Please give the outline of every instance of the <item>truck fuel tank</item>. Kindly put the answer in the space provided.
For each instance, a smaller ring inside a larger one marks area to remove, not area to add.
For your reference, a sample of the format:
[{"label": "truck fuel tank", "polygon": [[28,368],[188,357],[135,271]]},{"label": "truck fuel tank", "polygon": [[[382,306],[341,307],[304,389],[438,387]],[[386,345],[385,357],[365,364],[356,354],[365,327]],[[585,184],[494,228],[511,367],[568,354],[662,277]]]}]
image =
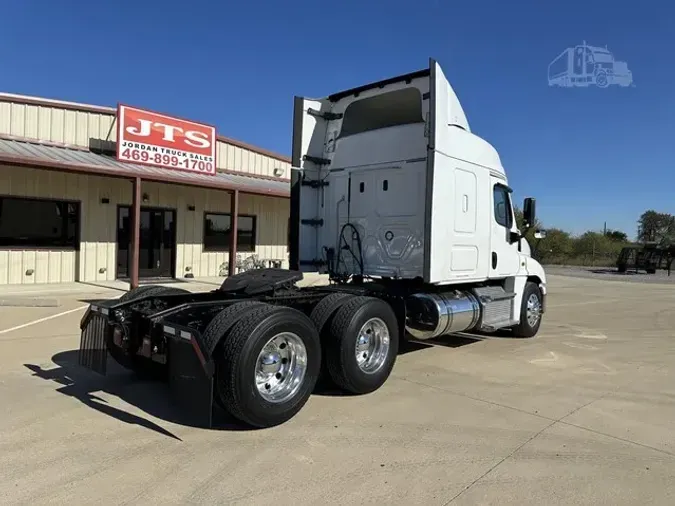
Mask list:
[{"label": "truck fuel tank", "polygon": [[441,293],[418,293],[411,296],[406,300],[406,330],[416,339],[425,340],[448,334],[470,330],[478,324],[481,312],[479,301],[473,294],[462,291],[454,291]]}]

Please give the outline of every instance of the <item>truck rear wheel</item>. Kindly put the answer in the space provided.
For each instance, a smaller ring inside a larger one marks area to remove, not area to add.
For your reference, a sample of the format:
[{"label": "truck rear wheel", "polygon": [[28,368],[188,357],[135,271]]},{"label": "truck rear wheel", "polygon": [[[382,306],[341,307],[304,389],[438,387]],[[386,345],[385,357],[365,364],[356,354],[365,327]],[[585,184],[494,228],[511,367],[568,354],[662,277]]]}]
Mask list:
[{"label": "truck rear wheel", "polygon": [[353,297],[337,311],[331,323],[330,331],[326,339],[326,361],[331,378],[341,388],[351,393],[362,394],[373,392],[382,386],[388,378],[394,366],[398,352],[399,344],[398,322],[391,306],[382,300],[371,297]]},{"label": "truck rear wheel", "polygon": [[163,286],[161,285],[142,285],[123,294],[118,300],[121,302],[125,302],[150,296],[157,296],[181,294],[189,293],[188,291],[180,288]]},{"label": "truck rear wheel", "polygon": [[[219,347],[227,337],[230,331],[237,322],[240,319],[250,312],[261,306],[270,306],[262,302],[253,300],[254,301],[244,301],[235,303],[222,310],[207,326],[202,336],[202,338],[207,354],[211,356],[218,352]],[[215,395],[215,400],[218,405],[224,409],[227,409],[223,403],[219,395]],[[215,374],[218,375],[218,370]],[[216,382],[218,380],[216,375]]]},{"label": "truck rear wheel", "polygon": [[355,296],[351,294],[339,292],[328,295],[319,301],[310,314],[310,318],[316,326],[322,341],[322,359],[318,382],[321,388],[325,388],[333,386],[328,369],[326,358],[325,335],[330,332],[330,323],[332,318],[342,305]]},{"label": "truck rear wheel", "polygon": [[339,292],[328,295],[319,301],[310,314],[310,318],[315,324],[320,335],[331,318],[339,308],[353,296],[352,294]]},{"label": "truck rear wheel", "polygon": [[527,338],[535,336],[539,329],[541,322],[542,298],[541,290],[537,284],[533,282],[527,282],[524,289],[521,305],[520,318],[520,323],[516,326],[512,328],[512,332],[515,337],[520,337]]},{"label": "truck rear wheel", "polygon": [[309,398],[315,386],[320,368],[321,350],[319,335],[312,321],[300,311],[288,307],[272,306],[267,304],[250,312],[236,323],[219,348],[216,359],[216,391],[222,405],[233,416],[243,422],[258,428],[271,427],[285,422],[297,414]]},{"label": "truck rear wheel", "polygon": [[207,352],[211,355],[230,331],[237,321],[256,308],[263,305],[269,308],[269,305],[259,301],[253,300],[239,302],[232,304],[219,312],[207,326],[202,336],[202,340]]}]

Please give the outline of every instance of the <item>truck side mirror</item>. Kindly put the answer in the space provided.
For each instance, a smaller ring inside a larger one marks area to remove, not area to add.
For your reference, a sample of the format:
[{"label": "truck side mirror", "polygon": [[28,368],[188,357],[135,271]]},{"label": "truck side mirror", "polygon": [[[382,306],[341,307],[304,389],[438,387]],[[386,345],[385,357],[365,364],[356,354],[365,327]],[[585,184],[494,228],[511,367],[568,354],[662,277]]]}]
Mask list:
[{"label": "truck side mirror", "polygon": [[523,212],[523,225],[525,229],[529,229],[530,227],[534,226],[536,217],[536,202],[534,198],[528,197],[524,199]]}]

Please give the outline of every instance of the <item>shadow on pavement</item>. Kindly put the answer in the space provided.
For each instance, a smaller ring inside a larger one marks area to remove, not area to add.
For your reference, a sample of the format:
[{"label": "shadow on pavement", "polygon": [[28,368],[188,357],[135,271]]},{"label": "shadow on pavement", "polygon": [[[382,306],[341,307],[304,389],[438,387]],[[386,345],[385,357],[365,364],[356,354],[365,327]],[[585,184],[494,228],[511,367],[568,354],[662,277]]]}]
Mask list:
[{"label": "shadow on pavement", "polygon": [[[471,334],[458,334],[456,335],[446,336],[439,338],[422,341],[414,340],[406,340],[401,343],[399,350],[399,356],[439,346],[451,348],[457,348],[479,342],[485,340],[485,337]],[[313,394],[321,396],[340,397],[347,397],[355,395],[344,391],[335,386],[326,373],[322,373]]]},{"label": "shadow on pavement", "polygon": [[[189,427],[204,428],[203,422],[199,422],[172,403],[168,384],[160,381],[152,381],[141,379],[131,372],[124,369],[108,356],[107,376],[103,376],[78,365],[78,350],[70,350],[53,355],[52,361],[58,367],[46,369],[34,364],[24,364],[36,377],[59,384],[57,391],[78,400],[88,407],[125,423],[140,426],[176,440],[180,438],[151,420],[110,405],[96,393],[101,392],[113,396],[153,417],[167,422]],[[403,355],[437,346],[456,348],[476,343],[484,339],[484,337],[465,334],[444,337],[426,341],[405,341],[398,354]],[[252,431],[257,429],[246,426],[235,420],[214,403],[213,423],[212,428],[216,430],[239,431]],[[321,396],[344,397],[352,395],[337,388],[326,375],[322,374],[312,394]]]},{"label": "shadow on pavement", "polygon": [[596,274],[611,274],[620,276],[637,275],[641,275],[645,273],[638,272],[634,271],[630,271],[620,272],[616,269],[606,268],[599,268],[597,269],[588,269],[588,272]]},{"label": "shadow on pavement", "polygon": [[[133,406],[153,417],[167,422],[190,427],[205,428],[191,419],[188,413],[181,412],[171,403],[168,385],[162,382],[142,380],[132,373],[125,370],[109,359],[108,376],[102,376],[78,365],[78,350],[72,350],[55,354],[51,360],[59,367],[46,369],[34,364],[24,364],[35,376],[61,385],[56,391],[78,400],[88,407],[126,423],[140,426],[177,440],[181,440],[178,436],[150,420],[143,417],[120,409],[110,405],[95,393],[101,392],[117,397],[124,402]],[[232,420],[226,413],[214,406],[214,418],[213,429],[230,431],[255,430]]]}]

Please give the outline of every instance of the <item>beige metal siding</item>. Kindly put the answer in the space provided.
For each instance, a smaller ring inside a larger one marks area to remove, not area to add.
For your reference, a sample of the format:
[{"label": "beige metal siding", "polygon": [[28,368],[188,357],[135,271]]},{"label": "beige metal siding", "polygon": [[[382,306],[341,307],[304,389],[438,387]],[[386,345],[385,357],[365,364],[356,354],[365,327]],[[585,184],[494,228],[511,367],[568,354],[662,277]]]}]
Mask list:
[{"label": "beige metal siding", "polygon": [[[239,171],[251,174],[266,176],[279,177],[285,179],[290,179],[290,164],[286,162],[229,144],[219,141],[217,155],[217,164],[218,168],[222,169]],[[278,168],[284,172],[278,176],[273,172]]]},{"label": "beige metal siding", "polygon": [[[88,147],[90,138],[116,140],[117,127],[114,114],[96,113],[66,109],[55,107],[0,101],[0,134],[52,142]],[[250,174],[290,179],[290,164],[281,160],[220,141],[217,142],[217,165],[219,169],[238,171]],[[277,177],[274,172],[278,168],[284,172]]]},{"label": "beige metal siding", "polygon": [[116,140],[116,129],[111,127],[114,119],[114,115],[87,112],[62,109],[54,107],[6,102],[0,102],[0,134],[52,142],[63,143],[85,147],[89,147],[89,138]]},{"label": "beige metal siding", "polygon": [[[0,195],[23,196],[81,201],[80,253],[57,250],[18,250],[0,249],[0,284],[17,283],[51,283],[79,281],[106,281],[115,279],[116,265],[117,205],[131,205],[132,183],[128,180],[69,174],[42,170],[0,166]],[[230,212],[230,195],[225,192],[157,183],[143,183],[142,191],[150,198],[143,206],[176,209],[176,277],[184,277],[189,266],[194,276],[218,276],[228,257],[226,252],[203,252],[203,226],[204,212]],[[239,213],[257,215],[256,255],[265,260],[280,260],[287,266],[287,229],[290,203],[289,199],[241,195]],[[100,203],[104,197],[111,201],[107,204]],[[25,274],[30,268],[35,272],[31,275]],[[187,206],[195,206],[195,211],[189,211]]]}]

